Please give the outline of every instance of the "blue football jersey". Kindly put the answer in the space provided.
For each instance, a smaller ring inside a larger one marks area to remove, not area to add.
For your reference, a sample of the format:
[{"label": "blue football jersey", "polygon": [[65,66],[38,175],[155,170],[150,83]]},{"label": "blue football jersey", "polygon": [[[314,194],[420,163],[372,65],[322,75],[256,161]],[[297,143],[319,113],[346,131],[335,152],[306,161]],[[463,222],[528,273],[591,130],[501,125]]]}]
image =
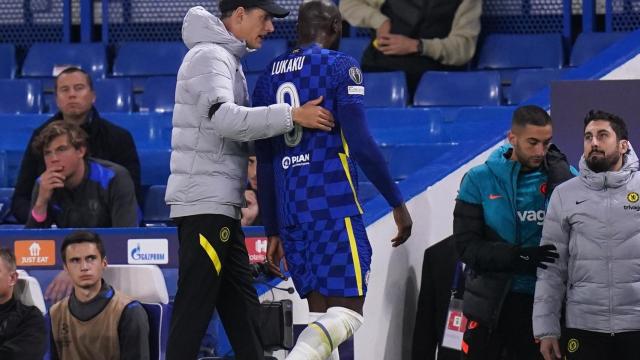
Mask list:
[{"label": "blue football jersey", "polygon": [[[361,214],[362,210],[357,197],[357,173],[355,164],[349,155],[349,147],[341,131],[341,123],[349,120],[337,118],[337,110],[341,105],[350,104],[364,105],[364,87],[362,73],[356,60],[343,53],[322,48],[317,45],[297,48],[276,58],[257,82],[253,98],[253,106],[261,106],[286,102],[296,107],[323,95],[322,107],[332,112],[337,125],[329,132],[298,127],[287,134],[262,141],[257,147],[258,162],[271,159],[275,191],[278,226],[289,226],[321,219],[332,219]],[[261,149],[266,145],[269,150],[267,155]],[[260,189],[259,192],[272,190]]]}]

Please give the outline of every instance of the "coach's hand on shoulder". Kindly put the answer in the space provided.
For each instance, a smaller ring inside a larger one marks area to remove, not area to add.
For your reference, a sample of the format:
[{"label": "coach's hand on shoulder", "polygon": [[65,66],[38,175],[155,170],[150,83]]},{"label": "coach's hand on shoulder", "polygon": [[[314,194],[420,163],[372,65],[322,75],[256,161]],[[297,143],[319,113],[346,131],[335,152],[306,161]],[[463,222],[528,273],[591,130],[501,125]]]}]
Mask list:
[{"label": "coach's hand on shoulder", "polygon": [[294,122],[301,126],[306,128],[317,129],[325,131],[331,131],[335,124],[334,118],[331,112],[320,106],[323,100],[323,95],[313,100],[309,101],[300,107],[292,109],[292,117]]},{"label": "coach's hand on shoulder", "polygon": [[288,266],[285,258],[284,257],[284,251],[281,240],[279,236],[269,236],[268,239],[267,255],[266,256],[268,267],[271,273],[285,280],[287,279],[281,271],[280,266],[280,262],[283,261],[284,263],[284,270],[288,272]]},{"label": "coach's hand on shoulder", "polygon": [[412,229],[412,220],[410,215],[404,203],[393,209],[393,214],[394,220],[398,228],[398,233],[396,237],[391,240],[393,248],[402,244],[410,237]]}]

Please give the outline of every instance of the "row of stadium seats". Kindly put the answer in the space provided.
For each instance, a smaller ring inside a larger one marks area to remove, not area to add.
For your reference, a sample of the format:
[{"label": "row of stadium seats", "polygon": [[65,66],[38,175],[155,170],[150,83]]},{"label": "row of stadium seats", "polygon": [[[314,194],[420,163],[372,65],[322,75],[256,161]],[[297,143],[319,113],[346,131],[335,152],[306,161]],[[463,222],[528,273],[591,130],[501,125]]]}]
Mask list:
[{"label": "row of stadium seats", "polygon": [[[175,74],[186,49],[181,43],[123,43],[114,63],[113,78],[104,79],[106,63],[97,59],[105,59],[105,47],[100,44],[35,44],[30,50],[22,70],[23,80],[0,80],[0,96],[7,100],[0,103],[0,113],[52,113],[57,111],[52,93],[52,68],[64,64],[74,64],[90,70],[95,78],[98,110],[108,112],[168,112],[173,110],[175,86]],[[512,35],[496,34],[487,37],[478,57],[477,69],[498,70],[498,75],[488,72],[428,73],[421,83],[414,99],[409,99],[404,76],[400,73],[367,73],[365,78],[369,92],[364,96],[368,107],[403,107],[411,103],[415,106],[467,106],[517,104],[562,75],[563,53],[562,40],[559,34],[525,35]],[[249,87],[251,92],[260,73],[272,58],[287,50],[287,42],[281,39],[265,41],[263,48],[248,55],[243,61]],[[622,37],[624,33],[592,33],[580,35],[573,49],[570,65],[575,66],[582,64],[594,54]],[[365,38],[344,38],[341,49],[355,56],[363,51],[369,40]],[[0,46],[0,53],[13,51],[12,45]],[[145,55],[160,60],[147,63],[142,60]]]},{"label": "row of stadium seats", "polygon": [[[424,74],[411,104],[416,107],[441,106],[496,106],[502,104],[518,104],[554,80],[560,79],[566,69],[544,68],[542,69],[520,69],[513,72],[510,86],[504,86],[500,71],[430,72]],[[146,78],[143,83],[145,91],[141,93],[135,93],[132,80],[128,78],[97,79],[93,84],[97,95],[96,106],[99,111],[129,113],[134,111],[144,113],[148,112],[163,113],[173,111],[176,81],[176,77],[166,76]],[[41,81],[32,79],[16,79],[12,80],[0,80],[0,97],[6,100],[0,103],[0,113],[13,114],[24,114],[53,113],[57,111],[53,96],[43,93]],[[365,96],[365,107],[406,107],[410,100],[404,75],[401,71],[387,73],[364,73],[367,89]],[[247,74],[248,89],[251,93],[254,88],[259,74]]]},{"label": "row of stadium seats", "polygon": [[[455,149],[461,151],[478,148],[479,142],[488,140],[478,137],[475,130],[480,126],[497,127],[496,121],[514,109],[508,106],[495,107],[452,107],[409,109],[379,108],[367,110],[367,119],[372,135],[381,148],[384,160],[396,182],[404,181],[419,169],[429,166],[439,167],[450,166],[450,161],[444,158]],[[142,168],[142,183],[146,190],[146,196],[142,199],[144,223],[151,226],[165,224],[168,220],[168,209],[164,203],[165,185],[169,174],[171,114],[134,114],[113,113],[105,114],[106,118],[131,131],[137,145]],[[46,119],[46,115],[1,115],[0,122],[3,130],[0,134],[0,186],[5,188],[0,191],[0,223],[9,212],[11,196],[22,157],[31,132]],[[358,177],[360,200],[365,203],[379,194],[363,173],[359,172]]]},{"label": "row of stadium seats", "polygon": [[[51,78],[54,74],[54,69],[61,66],[76,65],[88,71],[95,78],[103,78],[107,76],[136,78],[152,76],[175,76],[187,49],[182,42],[122,42],[116,48],[116,53],[110,72],[107,57],[107,47],[101,43],[82,44],[36,43],[29,50],[20,71],[20,77]],[[493,34],[486,36],[479,47],[476,69],[552,68],[560,68],[565,66],[563,41],[560,34]],[[596,54],[623,37],[626,33],[581,33],[572,48],[568,64],[571,67],[579,66]],[[267,39],[261,49],[251,53],[243,59],[243,66],[246,73],[262,72],[274,57],[285,52],[289,46],[285,39]],[[19,71],[15,48],[12,44],[0,44],[0,78],[14,79]],[[343,38],[339,49],[359,60],[370,39],[366,38]]]}]

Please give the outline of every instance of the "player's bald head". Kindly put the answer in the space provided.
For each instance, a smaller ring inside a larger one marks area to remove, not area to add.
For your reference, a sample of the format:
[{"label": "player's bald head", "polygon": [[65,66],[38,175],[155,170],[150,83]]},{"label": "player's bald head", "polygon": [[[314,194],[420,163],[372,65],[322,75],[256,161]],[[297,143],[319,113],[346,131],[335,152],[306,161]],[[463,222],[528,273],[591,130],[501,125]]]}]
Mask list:
[{"label": "player's bald head", "polygon": [[[332,0],[313,0],[304,2],[300,5],[298,17],[298,29],[299,43],[303,44],[313,42],[322,42],[325,38],[337,35],[338,39],[341,34],[342,19],[338,8]],[[329,44],[323,44],[327,47],[330,47]]]}]

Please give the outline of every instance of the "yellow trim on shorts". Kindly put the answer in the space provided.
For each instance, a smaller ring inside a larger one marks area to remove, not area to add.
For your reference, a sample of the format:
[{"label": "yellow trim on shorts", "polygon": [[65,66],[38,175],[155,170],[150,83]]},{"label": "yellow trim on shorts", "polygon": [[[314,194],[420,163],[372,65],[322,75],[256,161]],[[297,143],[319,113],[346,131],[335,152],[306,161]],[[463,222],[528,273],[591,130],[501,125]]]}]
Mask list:
[{"label": "yellow trim on shorts", "polygon": [[350,217],[345,217],[344,219],[349,241],[353,261],[357,287],[359,296],[363,296],[362,275],[361,267],[358,253],[356,241]]},{"label": "yellow trim on shorts", "polygon": [[350,155],[349,154],[349,147],[344,136],[341,131],[341,137],[345,153],[338,153],[340,159],[348,181],[350,185],[354,198],[356,205],[360,214],[364,213],[358,199],[356,190],[352,180],[347,159]]},{"label": "yellow trim on shorts", "polygon": [[199,241],[201,246],[205,251],[211,260],[218,274],[220,274],[221,269],[222,265],[218,255],[216,251],[206,237],[205,237],[201,234],[199,234]]}]

